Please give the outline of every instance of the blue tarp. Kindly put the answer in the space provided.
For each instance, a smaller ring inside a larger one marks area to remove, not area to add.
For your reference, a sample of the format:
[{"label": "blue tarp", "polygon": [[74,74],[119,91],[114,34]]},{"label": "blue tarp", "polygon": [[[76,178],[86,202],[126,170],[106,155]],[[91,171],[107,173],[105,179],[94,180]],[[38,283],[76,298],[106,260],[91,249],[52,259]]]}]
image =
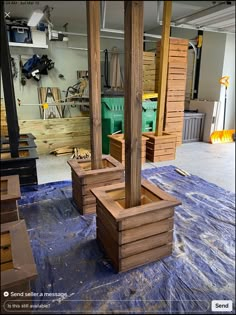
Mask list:
[{"label": "blue tarp", "polygon": [[234,300],[235,288],[235,194],[227,191],[196,176],[184,177],[176,172],[173,166],[142,170],[142,176],[179,199],[183,203],[175,209],[174,239],[173,254],[165,259],[119,274],[115,273],[109,260],[96,244],[96,224],[95,215],[80,216],[72,201],[72,190],[70,181],[58,182],[23,188],[22,197],[19,203],[20,217],[25,219],[38,272],[38,278],[32,282],[32,290],[37,296],[33,297],[37,312],[80,313],[168,313],[211,313],[211,300]]}]

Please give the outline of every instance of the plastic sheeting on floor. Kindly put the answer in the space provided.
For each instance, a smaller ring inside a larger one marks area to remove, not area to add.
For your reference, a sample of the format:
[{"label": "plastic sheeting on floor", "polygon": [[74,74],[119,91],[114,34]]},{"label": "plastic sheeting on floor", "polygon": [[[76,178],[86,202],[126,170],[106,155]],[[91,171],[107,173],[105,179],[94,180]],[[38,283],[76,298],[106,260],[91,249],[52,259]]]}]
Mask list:
[{"label": "plastic sheeting on floor", "polygon": [[175,213],[174,240],[173,255],[167,258],[121,274],[116,274],[109,261],[96,243],[96,224],[95,215],[83,216],[79,215],[71,200],[71,181],[44,184],[34,187],[23,188],[19,209],[21,217],[25,219],[38,272],[37,280],[32,282],[32,288],[34,304],[37,312],[78,313],[192,313],[211,313],[211,300],[234,300],[235,268],[235,194],[227,191],[196,176],[184,177],[176,172],[173,166],[148,169],[142,171],[143,177],[149,180],[182,201],[182,205],[177,207]]}]

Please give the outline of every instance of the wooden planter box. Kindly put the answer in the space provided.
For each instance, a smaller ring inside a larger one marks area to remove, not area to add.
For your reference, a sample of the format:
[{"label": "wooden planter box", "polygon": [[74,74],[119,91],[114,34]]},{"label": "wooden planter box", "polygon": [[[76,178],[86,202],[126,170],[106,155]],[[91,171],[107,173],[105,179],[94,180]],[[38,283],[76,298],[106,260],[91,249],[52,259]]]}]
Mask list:
[{"label": "wooden planter box", "polygon": [[82,215],[96,212],[96,200],[90,190],[93,188],[123,182],[124,180],[124,169],[123,165],[110,156],[102,156],[103,165],[103,169],[91,170],[91,159],[81,160],[69,160],[68,163],[70,165],[72,173],[72,194],[73,200],[78,207],[79,211]]},{"label": "wooden planter box", "polygon": [[174,217],[174,207],[181,204],[179,201],[147,181],[142,181],[142,204],[136,207],[125,209],[125,183],[92,189],[92,192],[96,198],[97,224],[97,240],[111,261],[116,271],[121,272],[155,261],[171,254],[172,252],[173,227]]},{"label": "wooden planter box", "polygon": [[[26,294],[31,292],[30,287],[30,280],[34,279],[37,275],[37,272],[26,227],[24,219],[19,221],[3,224],[1,226],[1,313],[8,313],[12,311],[12,313],[17,313],[17,310],[7,309],[7,305],[11,303],[11,299],[18,302],[14,304],[19,304],[24,303],[23,301],[27,300],[27,304],[31,298],[26,296]],[[14,297],[9,296],[4,298],[4,291],[12,292],[21,294],[20,296]]]},{"label": "wooden planter box", "polygon": [[[124,165],[125,165],[125,143],[124,134],[117,134],[115,135],[108,135],[108,136],[110,139],[110,155]],[[141,162],[143,165],[146,161],[146,143],[147,139],[146,137],[142,137],[141,154]]]},{"label": "wooden planter box", "polygon": [[19,176],[18,175],[15,175],[11,176],[0,177],[1,183],[1,196],[0,194],[1,202],[1,224],[13,221],[15,221],[19,220],[18,206],[17,201],[21,196],[19,180]]},{"label": "wooden planter box", "polygon": [[[27,138],[25,139],[20,139],[19,142],[19,148],[17,149],[22,150],[23,150],[31,148],[36,148],[36,145],[33,138]],[[0,150],[1,154],[3,152],[10,152],[10,145],[8,140],[7,142],[3,143],[0,144]]]},{"label": "wooden planter box", "polygon": [[174,134],[170,134],[163,132],[163,136],[155,136],[155,132],[149,132],[142,134],[149,139],[147,141],[146,144],[146,159],[152,162],[158,162],[170,160],[174,160],[175,158],[176,152],[176,148],[177,136]]},{"label": "wooden planter box", "polygon": [[15,158],[11,158],[11,156],[10,152],[6,152],[0,153],[0,165],[1,169],[0,172],[1,176],[18,175],[20,180],[20,185],[31,185],[36,184],[38,183],[37,178],[36,159],[38,159],[37,153],[36,149],[32,148],[23,150],[19,150],[19,157]]}]

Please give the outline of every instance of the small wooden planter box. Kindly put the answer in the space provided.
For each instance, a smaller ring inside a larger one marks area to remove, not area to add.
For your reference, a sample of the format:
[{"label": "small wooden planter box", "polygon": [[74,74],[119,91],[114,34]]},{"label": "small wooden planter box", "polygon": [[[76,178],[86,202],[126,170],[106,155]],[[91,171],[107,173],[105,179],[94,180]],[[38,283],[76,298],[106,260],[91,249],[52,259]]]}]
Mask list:
[{"label": "small wooden planter box", "polygon": [[97,218],[97,240],[111,261],[116,271],[121,272],[155,261],[171,254],[172,250],[174,207],[181,204],[179,201],[147,181],[142,181],[142,204],[136,207],[125,209],[125,183],[92,189],[92,192],[96,198]]},{"label": "small wooden planter box", "polygon": [[[31,148],[36,148],[36,145],[33,138],[27,138],[25,139],[20,139],[19,142],[19,148],[17,149],[22,150],[23,150]],[[0,146],[0,152],[10,152],[10,146],[9,142],[5,143],[1,143]]]},{"label": "small wooden planter box", "polygon": [[[26,227],[24,219],[19,221],[3,224],[1,226],[1,303],[1,313],[7,313],[13,311],[7,308],[7,304],[12,300],[17,300],[17,304],[21,303],[25,300],[29,301],[31,298],[24,295],[31,292],[30,287],[30,280],[34,279],[37,275],[37,272],[30,244]],[[10,296],[6,297],[3,296],[4,291],[8,291],[10,295],[12,292],[21,294],[21,296],[15,297]],[[17,310],[14,311],[17,313]]]},{"label": "small wooden planter box", "polygon": [[155,132],[148,132],[142,134],[149,139],[147,140],[146,145],[146,159],[152,162],[158,162],[170,160],[174,160],[175,159],[176,149],[177,136],[174,134],[170,134],[163,132],[163,136],[155,136]]},{"label": "small wooden planter box", "polygon": [[19,180],[19,176],[18,175],[15,175],[11,176],[0,177],[1,183],[1,196],[0,194],[1,202],[1,224],[13,221],[15,221],[19,220],[18,206],[17,201],[21,196]]},{"label": "small wooden planter box", "polygon": [[103,165],[103,169],[91,170],[91,159],[81,160],[69,160],[68,163],[70,165],[72,173],[72,194],[73,200],[77,206],[79,211],[82,215],[96,212],[96,200],[92,193],[91,193],[90,189],[97,187],[119,183],[124,181],[124,169],[123,165],[110,156],[102,156]]},{"label": "small wooden planter box", "polygon": [[20,185],[30,185],[37,184],[38,182],[37,178],[36,159],[38,159],[37,152],[35,148],[31,148],[29,149],[19,150],[19,157],[15,158],[11,158],[11,156],[10,152],[4,152],[0,153],[0,165],[1,169],[0,171],[1,176],[18,175],[19,175],[20,181]]},{"label": "small wooden planter box", "polygon": [[[120,162],[124,165],[125,165],[125,143],[124,134],[118,134],[114,135],[108,135],[108,136],[110,139],[110,155]],[[146,143],[147,139],[146,137],[142,137],[141,154],[141,162],[143,165],[146,161]]]}]

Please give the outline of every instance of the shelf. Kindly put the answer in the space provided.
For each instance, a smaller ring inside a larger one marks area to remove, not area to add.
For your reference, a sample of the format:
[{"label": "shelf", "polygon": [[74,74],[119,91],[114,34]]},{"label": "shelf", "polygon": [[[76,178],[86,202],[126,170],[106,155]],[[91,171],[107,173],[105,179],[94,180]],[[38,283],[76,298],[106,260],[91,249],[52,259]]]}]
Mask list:
[{"label": "shelf", "polygon": [[18,43],[14,42],[9,42],[9,46],[16,47],[21,47],[34,48],[38,48],[47,49],[48,47],[48,45],[42,45],[42,46],[35,44]]}]

